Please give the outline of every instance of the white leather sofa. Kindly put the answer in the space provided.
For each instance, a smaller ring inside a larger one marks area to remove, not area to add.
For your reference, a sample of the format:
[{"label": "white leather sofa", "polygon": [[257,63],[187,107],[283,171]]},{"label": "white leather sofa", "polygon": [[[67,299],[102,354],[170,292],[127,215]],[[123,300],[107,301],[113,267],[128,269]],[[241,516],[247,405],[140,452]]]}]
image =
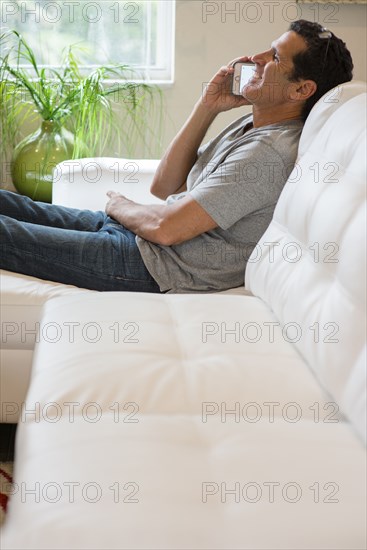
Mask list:
[{"label": "white leather sofa", "polygon": [[[15,470],[15,484],[2,536],[3,549],[333,549],[361,549],[366,547],[366,327],[365,250],[366,231],[365,192],[366,170],[366,85],[354,81],[330,92],[313,108],[301,136],[298,162],[283,191],[270,226],[255,249],[246,269],[244,288],[228,293],[213,295],[159,295],[90,292],[3,272],[2,287],[6,331],[5,369],[10,397],[3,392],[3,421],[14,421],[17,403],[24,402],[18,425]],[[58,177],[59,200],[66,204],[84,181],[76,177],[72,187],[65,179],[70,166],[64,164]],[[20,380],[27,363],[33,363],[27,395],[15,391],[11,376],[13,363]],[[30,339],[25,344],[20,323],[39,323],[39,337],[33,354]],[[82,164],[75,171],[83,176]]]}]

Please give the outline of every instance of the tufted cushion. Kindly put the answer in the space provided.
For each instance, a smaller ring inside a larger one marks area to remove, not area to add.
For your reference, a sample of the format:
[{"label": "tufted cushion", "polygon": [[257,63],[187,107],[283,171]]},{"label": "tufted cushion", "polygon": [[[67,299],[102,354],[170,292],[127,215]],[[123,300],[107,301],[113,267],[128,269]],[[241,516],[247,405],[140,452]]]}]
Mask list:
[{"label": "tufted cushion", "polygon": [[[366,288],[365,284],[366,274],[365,258],[366,244],[366,198],[365,193],[366,171],[366,85],[353,81],[331,91],[317,103],[310,114],[301,137],[298,161],[283,191],[271,223],[250,259],[246,273],[246,287],[269,304],[282,324],[295,323],[302,328],[303,336],[294,342],[298,349],[325,387],[338,403],[343,403],[344,411],[349,415],[352,405],[343,393],[366,341]],[[365,423],[363,414],[349,416],[361,434]]]},{"label": "tufted cushion", "polygon": [[139,415],[138,423],[116,422],[112,411],[104,411],[99,422],[89,423],[79,414],[73,421],[28,423],[26,433],[22,424],[16,473],[17,490],[10,503],[9,515],[2,538],[2,550],[36,549],[131,550],[217,550],[221,549],[254,550],[361,550],[365,548],[365,457],[359,443],[345,424],[328,424],[303,421],[294,425],[277,418],[273,424],[263,419],[255,424],[229,421],[223,423],[218,415],[204,424],[200,417],[188,415]]}]

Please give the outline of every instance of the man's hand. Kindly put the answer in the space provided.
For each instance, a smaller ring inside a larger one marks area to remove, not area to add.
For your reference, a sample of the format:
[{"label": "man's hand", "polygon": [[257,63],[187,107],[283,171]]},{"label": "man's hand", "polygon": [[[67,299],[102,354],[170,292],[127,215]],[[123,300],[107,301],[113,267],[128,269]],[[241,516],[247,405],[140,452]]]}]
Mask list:
[{"label": "man's hand", "polygon": [[201,97],[200,104],[214,114],[218,114],[221,112],[246,105],[250,105],[249,101],[243,97],[232,94],[232,79],[234,70],[233,67],[234,63],[239,62],[247,62],[251,60],[247,55],[236,59],[232,61],[226,66],[222,66],[207,85]]},{"label": "man's hand", "polygon": [[197,158],[197,151],[212,122],[220,112],[251,104],[245,98],[232,94],[231,90],[232,86],[233,64],[237,61],[249,62],[251,58],[247,56],[235,59],[227,66],[220,69],[207,85],[200,99],[196,104],[191,115],[183,127],[174,139],[163,157],[154,177],[151,188],[151,193],[162,199],[166,199],[169,195],[180,192],[186,188],[187,177]]},{"label": "man's hand", "polygon": [[121,194],[114,191],[108,191],[107,194],[109,200],[106,205],[105,210],[106,214],[112,218],[118,221],[117,217],[119,212],[123,206],[127,204],[132,202]]}]

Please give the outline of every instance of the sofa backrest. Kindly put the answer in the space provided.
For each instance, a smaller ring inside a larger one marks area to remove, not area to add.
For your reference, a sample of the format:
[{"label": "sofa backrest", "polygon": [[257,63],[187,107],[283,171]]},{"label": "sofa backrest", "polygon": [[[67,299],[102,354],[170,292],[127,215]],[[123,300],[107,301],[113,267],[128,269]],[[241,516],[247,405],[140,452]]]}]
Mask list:
[{"label": "sofa backrest", "polygon": [[245,277],[245,285],[255,295],[267,302],[284,328],[283,335],[293,342],[323,385],[363,438],[366,433],[365,347],[366,337],[366,194],[366,84],[361,82],[349,82],[331,90],[314,106],[305,124],[300,141],[297,163],[285,186],[278,203],[271,223],[249,260]]}]

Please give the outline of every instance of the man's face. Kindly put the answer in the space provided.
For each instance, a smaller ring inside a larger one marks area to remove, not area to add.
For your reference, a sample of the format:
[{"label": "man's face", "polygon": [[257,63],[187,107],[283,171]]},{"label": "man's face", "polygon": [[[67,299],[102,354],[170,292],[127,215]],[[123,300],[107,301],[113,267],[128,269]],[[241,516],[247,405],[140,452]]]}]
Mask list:
[{"label": "man's face", "polygon": [[307,48],[306,43],[302,37],[293,31],[288,31],[271,44],[271,48],[261,53],[252,56],[251,59],[255,64],[255,70],[254,75],[243,89],[242,94],[247,99],[254,105],[279,105],[291,102],[290,94],[293,89],[297,87],[297,83],[293,83],[289,81],[289,77],[293,70],[293,56]]}]

